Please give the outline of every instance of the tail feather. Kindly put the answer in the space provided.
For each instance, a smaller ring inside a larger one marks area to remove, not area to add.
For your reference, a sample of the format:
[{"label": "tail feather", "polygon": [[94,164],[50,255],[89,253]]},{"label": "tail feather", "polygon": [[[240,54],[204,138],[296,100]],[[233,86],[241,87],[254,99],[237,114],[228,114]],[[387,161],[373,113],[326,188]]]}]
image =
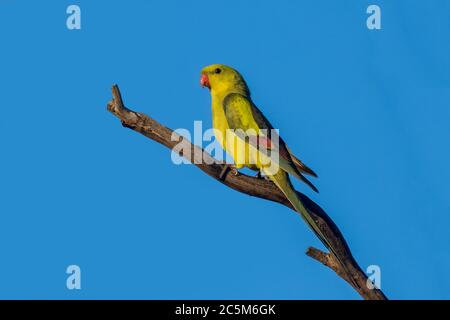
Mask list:
[{"label": "tail feather", "polygon": [[[272,176],[268,175],[268,176],[283,193],[290,202],[294,208],[301,216],[306,223],[323,244],[330,252],[339,262],[344,269],[346,269],[346,265],[338,254],[333,246],[327,239],[322,232],[318,225],[315,221],[312,216],[303,204],[300,198],[297,193],[293,187],[288,175],[284,170],[279,170],[278,173]],[[348,280],[351,281],[356,288],[358,285],[352,277]]]},{"label": "tail feather", "polygon": [[292,205],[296,211],[300,214],[303,219],[319,239],[325,246],[331,252],[337,257],[338,257],[332,246],[327,239],[323,234],[317,224],[303,204],[292,185],[292,184],[287,173],[280,170],[277,174],[269,177],[275,184],[283,193]]}]

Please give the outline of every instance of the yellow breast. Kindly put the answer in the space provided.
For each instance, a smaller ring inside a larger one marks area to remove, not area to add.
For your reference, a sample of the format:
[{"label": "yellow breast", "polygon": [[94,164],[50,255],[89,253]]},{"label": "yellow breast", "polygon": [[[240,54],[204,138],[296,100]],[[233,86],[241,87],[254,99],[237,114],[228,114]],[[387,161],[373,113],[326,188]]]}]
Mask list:
[{"label": "yellow breast", "polygon": [[229,130],[228,122],[222,104],[223,97],[219,94],[212,93],[212,122],[215,135],[221,146],[234,160],[236,167],[239,168],[246,166],[253,170],[257,170],[259,166],[254,164],[257,162],[255,153],[250,151],[240,139]]}]

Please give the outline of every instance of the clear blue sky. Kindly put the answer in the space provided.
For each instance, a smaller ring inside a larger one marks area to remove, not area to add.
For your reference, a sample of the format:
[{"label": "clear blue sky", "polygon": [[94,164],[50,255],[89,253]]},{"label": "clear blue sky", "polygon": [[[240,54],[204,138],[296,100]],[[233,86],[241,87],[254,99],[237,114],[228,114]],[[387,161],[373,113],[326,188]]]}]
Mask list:
[{"label": "clear blue sky", "polygon": [[[0,85],[1,89],[0,116],[0,298],[161,298],[360,299],[340,277],[303,254],[308,246],[322,246],[297,215],[283,206],[240,194],[214,181],[191,165],[176,166],[171,162],[169,150],[122,126],[105,108],[113,82],[120,85],[127,106],[148,114],[171,128],[193,128],[193,120],[203,120],[205,129],[211,126],[210,94],[199,87],[199,70],[210,63],[224,63],[236,67],[247,79],[257,103],[291,147],[321,177],[314,181],[321,192],[316,196],[299,183],[295,185],[319,203],[339,225],[362,268],[376,264],[382,268],[382,288],[390,298],[450,298],[450,253],[448,247],[450,240],[450,34],[450,1],[359,1],[161,1],[18,1],[0,2]],[[382,31],[369,31],[366,27],[366,7],[374,2],[382,9]],[[82,290],[67,291],[65,268],[72,263],[82,267]],[[77,3],[82,9],[82,30],[69,31],[66,27],[66,7]]]}]

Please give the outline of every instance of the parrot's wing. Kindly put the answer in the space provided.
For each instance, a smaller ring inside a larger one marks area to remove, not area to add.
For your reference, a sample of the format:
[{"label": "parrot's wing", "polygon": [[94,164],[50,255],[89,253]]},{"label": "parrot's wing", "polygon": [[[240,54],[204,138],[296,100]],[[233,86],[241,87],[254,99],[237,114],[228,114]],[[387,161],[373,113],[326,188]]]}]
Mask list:
[{"label": "parrot's wing", "polygon": [[[246,131],[252,129],[250,118],[254,119],[259,129],[265,129],[266,131],[267,137],[258,137],[258,139],[248,139],[250,144],[257,142],[256,148],[263,147],[264,150],[273,149],[274,145],[272,142],[272,135],[277,133],[265,117],[253,103],[243,95],[236,93],[231,93],[224,98],[223,103],[224,112],[226,116],[229,128],[235,130],[242,129],[240,130]],[[316,192],[318,192],[317,188],[307,179],[302,174],[298,168],[298,162],[302,163],[296,158],[297,163],[292,157],[284,141],[277,135],[278,139],[279,165],[285,171],[299,179],[308,185]],[[313,171],[308,168],[311,172]]]},{"label": "parrot's wing", "polygon": [[[295,157],[282,138],[278,136],[280,148],[280,154],[284,157],[289,158],[293,163],[297,169],[297,170],[301,172],[312,176],[317,178],[317,174],[296,157]],[[270,133],[273,127],[261,111],[252,103],[252,109],[253,117],[260,128],[267,129]],[[274,130],[274,134],[278,134],[275,132]]]},{"label": "parrot's wing", "polygon": [[310,168],[306,165],[293,154],[288,146],[286,146],[286,148],[290,155],[297,169],[301,172],[317,178],[318,177],[316,173]]}]

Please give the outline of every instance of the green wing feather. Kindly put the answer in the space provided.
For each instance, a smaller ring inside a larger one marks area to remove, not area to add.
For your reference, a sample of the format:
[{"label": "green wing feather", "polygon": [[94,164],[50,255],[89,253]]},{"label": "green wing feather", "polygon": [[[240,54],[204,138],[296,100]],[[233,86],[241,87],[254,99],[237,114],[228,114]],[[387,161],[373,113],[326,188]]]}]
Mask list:
[{"label": "green wing feather", "polygon": [[[242,95],[237,93],[231,93],[226,96],[223,101],[223,106],[229,128],[236,130],[241,129],[245,131],[252,128],[248,117],[251,116],[258,126],[258,128],[267,130],[268,139],[272,139],[272,135],[275,132],[273,127],[262,113],[249,99]],[[280,167],[287,172],[305,183],[316,192],[318,192],[317,188],[301,173],[302,171],[311,175],[316,176],[314,172],[303,164],[300,160],[292,156],[290,151],[282,139],[278,136],[279,143]]]}]

